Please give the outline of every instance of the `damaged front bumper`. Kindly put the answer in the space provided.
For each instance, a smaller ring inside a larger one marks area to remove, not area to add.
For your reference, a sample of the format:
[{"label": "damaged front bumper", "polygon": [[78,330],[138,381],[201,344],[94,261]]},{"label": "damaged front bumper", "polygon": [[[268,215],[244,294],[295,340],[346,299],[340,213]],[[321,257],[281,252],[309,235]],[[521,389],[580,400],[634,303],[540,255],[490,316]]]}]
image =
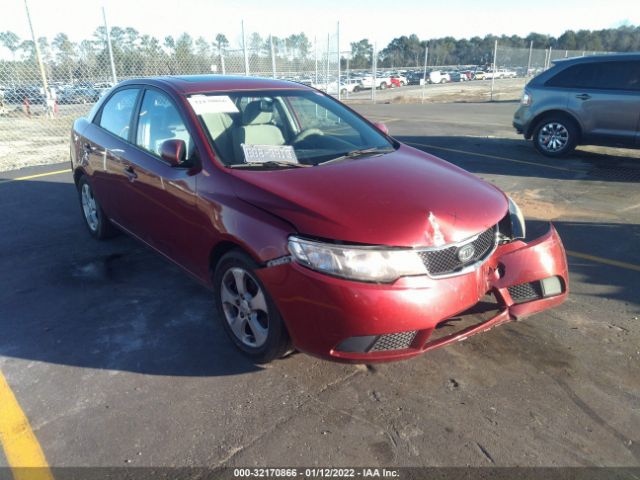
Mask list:
[{"label": "damaged front bumper", "polygon": [[[528,243],[517,241],[502,245],[476,270],[462,275],[437,279],[426,276],[404,277],[391,284],[371,284],[336,278],[310,270],[294,262],[260,269],[258,274],[272,296],[284,320],[296,348],[310,354],[338,361],[370,363],[408,358],[429,350],[462,340],[510,320],[519,319],[563,303],[568,293],[568,272],[565,252],[557,231],[551,224],[546,234]],[[460,327],[451,318],[483,304],[487,294],[493,298],[495,313],[491,316]]]}]

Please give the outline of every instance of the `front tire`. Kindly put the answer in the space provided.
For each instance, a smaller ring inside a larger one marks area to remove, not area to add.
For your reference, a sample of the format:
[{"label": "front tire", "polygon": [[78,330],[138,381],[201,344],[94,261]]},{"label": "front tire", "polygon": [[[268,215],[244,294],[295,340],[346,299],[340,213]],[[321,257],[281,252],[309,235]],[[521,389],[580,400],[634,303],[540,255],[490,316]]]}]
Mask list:
[{"label": "front tire", "polygon": [[544,118],[539,122],[534,130],[532,139],[535,147],[540,153],[548,157],[556,158],[565,156],[571,153],[575,148],[577,144],[579,134],[579,130],[574,121],[562,116],[555,115]]},{"label": "front tire", "polygon": [[282,357],[291,350],[291,342],[283,321],[275,305],[265,287],[254,272],[260,267],[252,258],[242,252],[234,250],[224,255],[216,266],[213,279],[216,311],[224,329],[238,349],[257,363],[267,363]]},{"label": "front tire", "polygon": [[116,233],[116,229],[106,216],[94,194],[91,186],[86,176],[82,175],[78,182],[78,191],[81,209],[86,226],[92,236],[100,241],[113,236]]},{"label": "front tire", "polygon": [[384,82],[383,81],[380,85],[380,90],[385,90],[387,88],[387,84]]}]

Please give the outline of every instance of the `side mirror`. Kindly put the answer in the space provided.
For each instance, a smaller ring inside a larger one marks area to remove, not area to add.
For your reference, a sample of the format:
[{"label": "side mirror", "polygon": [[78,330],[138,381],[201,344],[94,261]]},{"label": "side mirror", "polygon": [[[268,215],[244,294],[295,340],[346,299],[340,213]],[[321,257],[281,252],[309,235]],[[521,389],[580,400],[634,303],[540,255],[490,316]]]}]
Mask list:
[{"label": "side mirror", "polygon": [[387,126],[384,123],[380,122],[374,122],[374,125],[375,127],[386,135],[389,135],[389,131]]},{"label": "side mirror", "polygon": [[161,158],[169,163],[172,167],[178,166],[185,161],[186,155],[186,144],[183,140],[177,139],[172,139],[162,142],[160,149],[160,154]]}]

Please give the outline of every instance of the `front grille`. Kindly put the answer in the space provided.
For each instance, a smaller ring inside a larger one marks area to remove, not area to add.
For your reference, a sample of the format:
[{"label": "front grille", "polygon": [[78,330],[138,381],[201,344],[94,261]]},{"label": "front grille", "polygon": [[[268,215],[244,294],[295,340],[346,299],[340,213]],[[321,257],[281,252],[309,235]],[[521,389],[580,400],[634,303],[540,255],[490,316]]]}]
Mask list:
[{"label": "front grille", "polygon": [[508,291],[512,298],[515,303],[521,303],[542,298],[543,298],[542,288],[539,281],[530,282],[508,287]]},{"label": "front grille", "polygon": [[[494,226],[480,234],[477,238],[470,242],[454,246],[444,247],[440,249],[426,250],[418,252],[422,260],[430,275],[437,276],[452,274],[487,257],[494,247],[496,242],[496,226]],[[472,245],[474,249],[473,255],[464,261],[459,260],[458,251],[467,245]]]},{"label": "front grille", "polygon": [[380,335],[369,350],[370,352],[377,351],[399,350],[409,348],[416,335],[416,331],[410,331],[408,332]]}]

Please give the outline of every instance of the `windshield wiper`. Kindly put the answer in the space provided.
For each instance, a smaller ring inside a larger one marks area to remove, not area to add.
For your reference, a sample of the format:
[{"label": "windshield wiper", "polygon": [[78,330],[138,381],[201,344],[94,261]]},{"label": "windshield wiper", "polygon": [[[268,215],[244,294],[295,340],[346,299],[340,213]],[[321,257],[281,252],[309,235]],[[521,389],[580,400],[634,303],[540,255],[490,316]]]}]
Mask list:
[{"label": "windshield wiper", "polygon": [[298,163],[275,161],[268,161],[266,162],[249,162],[238,164],[232,164],[227,166],[230,168],[253,168],[257,167],[264,168],[272,168],[276,167],[283,168],[290,168],[309,167],[313,165],[302,164]]},{"label": "windshield wiper", "polygon": [[354,159],[362,157],[372,156],[376,156],[380,155],[394,151],[394,148],[382,147],[371,147],[373,148],[359,149],[350,151],[342,155],[327,161],[319,163],[318,165],[324,165],[349,159]]}]

